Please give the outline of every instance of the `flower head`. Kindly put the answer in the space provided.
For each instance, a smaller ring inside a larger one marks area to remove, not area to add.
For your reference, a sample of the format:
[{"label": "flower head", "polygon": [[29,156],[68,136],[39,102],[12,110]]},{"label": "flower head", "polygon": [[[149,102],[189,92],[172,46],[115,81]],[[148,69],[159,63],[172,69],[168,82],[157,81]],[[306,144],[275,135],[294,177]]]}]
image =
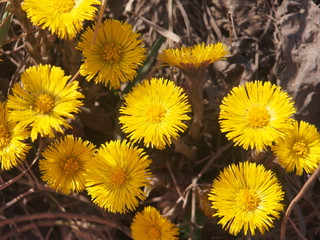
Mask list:
[{"label": "flower head", "polygon": [[222,132],[228,132],[226,136],[229,140],[232,139],[235,143],[235,145],[239,145],[246,149],[250,148],[259,151],[269,146],[280,137],[283,137],[288,129],[292,128],[292,121],[290,118],[295,112],[295,111],[291,97],[278,86],[274,85],[269,82],[254,81],[233,88],[229,94],[222,100],[221,109],[219,120]]},{"label": "flower head", "polygon": [[97,38],[94,44],[92,46],[92,40],[94,33],[95,26],[89,28],[82,34],[81,39],[78,45],[78,49],[82,51],[84,57],[84,61],[80,68],[80,74],[87,77],[85,78],[89,81],[94,78],[95,83],[104,83],[106,87],[109,83],[110,88],[119,89],[121,82],[131,81],[137,75],[136,70],[146,58],[145,53],[146,51],[142,44],[142,39],[137,39],[140,35],[132,30],[132,26],[127,23],[123,23],[117,20],[110,19],[103,22],[100,27]]},{"label": "flower head", "polygon": [[222,43],[218,42],[219,43],[206,45],[205,47],[204,43],[200,44],[190,47],[183,47],[175,49],[170,48],[163,51],[159,56],[159,60],[172,66],[177,67],[187,72],[191,69],[201,69],[205,68],[210,64],[219,60],[223,60],[225,55],[229,54],[226,46]]},{"label": "flower head", "polygon": [[145,81],[134,87],[131,92],[125,98],[125,106],[120,108],[120,113],[123,114],[118,120],[123,124],[122,129],[125,133],[129,133],[129,138],[135,142],[143,140],[145,146],[149,147],[150,145],[160,149],[164,149],[166,145],[171,145],[171,137],[176,138],[179,136],[179,132],[186,131],[187,125],[182,120],[189,120],[190,118],[187,114],[192,110],[187,100],[187,95],[183,92],[182,88],[177,86],[171,81],[161,78],[153,78],[153,79]]},{"label": "flower head", "polygon": [[133,240],[174,240],[178,239],[179,230],[174,224],[170,222],[170,220],[160,215],[159,211],[153,207],[147,206],[140,212],[136,213],[136,214],[131,225],[132,234]]},{"label": "flower head", "polygon": [[286,170],[286,171],[291,172],[295,170],[297,175],[302,175],[303,169],[308,173],[312,173],[316,169],[320,162],[320,135],[317,130],[315,126],[307,123],[303,121],[295,121],[294,128],[287,131],[286,135],[283,139],[279,139],[276,143],[272,148],[272,150],[277,157],[279,162]]},{"label": "flower head", "polygon": [[26,129],[18,127],[16,123],[8,120],[7,112],[6,103],[2,102],[0,105],[0,154],[1,170],[9,170],[18,165],[21,161],[25,160],[27,152],[31,148],[28,144],[22,141],[29,137],[29,133]]},{"label": "flower head", "polygon": [[22,5],[22,9],[27,13],[28,18],[30,18],[32,23],[43,28],[43,29],[48,28],[53,33],[57,34],[58,37],[64,39],[68,39],[70,40],[74,38],[78,32],[82,29],[84,20],[93,20],[95,16],[97,9],[94,5],[99,5],[101,4],[99,0],[43,0],[40,2],[37,0],[24,0]]},{"label": "flower head", "polygon": [[85,190],[85,178],[86,170],[91,166],[93,159],[95,146],[88,141],[84,141],[79,138],[75,138],[70,135],[69,135],[57,140],[51,145],[44,150],[42,154],[43,158],[39,163],[39,167],[42,174],[42,179],[52,188],[65,194],[69,194],[71,192],[79,192]]},{"label": "flower head", "polygon": [[253,236],[255,233],[256,228],[263,234],[271,227],[273,227],[273,221],[275,218],[279,219],[279,211],[281,211],[285,208],[281,202],[284,194],[281,188],[281,186],[273,172],[265,169],[263,165],[258,165],[254,163],[245,162],[238,165],[233,164],[224,169],[214,181],[209,196],[209,200],[212,201],[212,208],[218,211],[213,215],[221,218],[219,222],[224,229],[228,229],[231,234],[236,235],[243,229],[246,236],[249,230]]},{"label": "flower head", "polygon": [[21,78],[22,85],[16,83],[12,90],[13,94],[9,96],[7,105],[9,110],[9,118],[16,122],[23,127],[31,126],[31,138],[33,142],[37,137],[39,133],[41,137],[47,136],[54,137],[55,131],[59,132],[63,132],[62,126],[65,127],[70,127],[65,118],[74,118],[73,114],[78,112],[82,101],[77,99],[84,97],[78,90],[78,82],[66,83],[71,76],[65,76],[63,70],[58,67],[47,65],[40,65],[28,68],[22,75]]},{"label": "flower head", "polygon": [[123,213],[134,210],[138,206],[139,200],[144,200],[146,195],[141,188],[151,185],[149,178],[151,175],[148,168],[151,162],[145,154],[143,150],[132,146],[132,144],[125,141],[112,141],[101,146],[92,165],[88,170],[88,174],[86,178],[86,187],[89,194],[92,198],[93,202],[102,208],[115,213]]}]

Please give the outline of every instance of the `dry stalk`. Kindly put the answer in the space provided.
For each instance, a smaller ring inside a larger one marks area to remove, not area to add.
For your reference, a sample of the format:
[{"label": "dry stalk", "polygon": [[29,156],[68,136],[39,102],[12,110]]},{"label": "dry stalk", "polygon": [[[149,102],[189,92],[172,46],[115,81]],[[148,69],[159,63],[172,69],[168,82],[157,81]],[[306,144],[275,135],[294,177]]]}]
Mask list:
[{"label": "dry stalk", "polygon": [[317,178],[320,173],[320,164],[317,169],[315,171],[309,178],[305,183],[298,194],[296,196],[291,202],[288,207],[282,221],[280,233],[280,240],[285,240],[286,229],[286,225],[292,211],[294,207],[297,203],[303,196],[309,188],[311,185]]}]

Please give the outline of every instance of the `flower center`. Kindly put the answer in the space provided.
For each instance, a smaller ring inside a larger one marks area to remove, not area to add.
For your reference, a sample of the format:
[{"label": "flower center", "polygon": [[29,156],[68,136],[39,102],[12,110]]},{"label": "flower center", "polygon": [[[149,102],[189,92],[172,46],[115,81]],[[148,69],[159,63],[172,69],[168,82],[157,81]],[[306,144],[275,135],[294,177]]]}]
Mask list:
[{"label": "flower center", "polygon": [[248,111],[247,120],[249,124],[250,127],[255,128],[261,128],[265,126],[267,126],[270,121],[270,115],[268,111],[264,108],[263,107],[255,106]]},{"label": "flower center", "polygon": [[238,203],[242,210],[246,212],[253,211],[257,208],[260,202],[260,198],[257,195],[257,194],[248,189],[241,189],[236,199],[237,203]]},{"label": "flower center", "polygon": [[115,168],[111,174],[110,179],[111,183],[119,187],[123,185],[126,181],[127,180],[126,173],[123,169],[119,168]]},{"label": "flower center", "polygon": [[0,146],[1,150],[2,148],[7,146],[10,140],[10,134],[6,126],[5,126],[1,124],[0,127]]},{"label": "flower center", "polygon": [[160,228],[154,227],[150,227],[152,228],[149,228],[148,232],[148,236],[153,240],[160,240],[161,238],[161,233],[159,229]]},{"label": "flower center", "polygon": [[69,12],[73,9],[75,5],[75,1],[73,0],[52,0],[52,5],[54,9],[61,13],[65,13]]},{"label": "flower center", "polygon": [[296,155],[298,155],[300,157],[305,158],[307,156],[308,152],[308,147],[307,149],[306,145],[302,139],[301,141],[297,142],[294,143],[293,148],[292,148]]},{"label": "flower center", "polygon": [[107,63],[112,64],[118,62],[121,56],[121,48],[112,44],[109,44],[104,47],[103,53],[102,55],[104,59]]},{"label": "flower center", "polygon": [[63,171],[65,174],[66,175],[72,175],[78,170],[79,166],[78,162],[76,158],[70,158],[66,160],[67,161],[62,162],[62,167]]},{"label": "flower center", "polygon": [[156,124],[154,123],[158,123],[162,121],[166,113],[165,109],[162,106],[158,105],[153,105],[146,111],[146,115],[148,119],[149,123]]},{"label": "flower center", "polygon": [[40,114],[44,114],[48,113],[52,111],[54,107],[54,103],[53,99],[50,95],[46,94],[40,94],[36,99],[33,106],[35,111]]}]

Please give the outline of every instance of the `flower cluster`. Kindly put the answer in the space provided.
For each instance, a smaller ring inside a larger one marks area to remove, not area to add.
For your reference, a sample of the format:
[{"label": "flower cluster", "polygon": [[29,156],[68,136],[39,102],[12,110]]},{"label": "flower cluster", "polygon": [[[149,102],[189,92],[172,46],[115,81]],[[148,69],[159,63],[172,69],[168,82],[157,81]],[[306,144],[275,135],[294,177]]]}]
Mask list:
[{"label": "flower cluster", "polygon": [[[73,49],[83,56],[79,60],[78,73],[73,77],[65,74],[64,68],[48,64],[40,64],[28,67],[22,72],[20,81],[14,83],[5,102],[0,103],[0,154],[1,170],[10,170],[27,160],[31,146],[38,147],[39,167],[41,178],[49,188],[61,194],[79,193],[86,190],[93,203],[103,210],[123,214],[136,210],[147,198],[155,176],[150,156],[175,144],[175,151],[179,152],[178,140],[190,144],[195,151],[201,151],[201,144],[206,128],[204,122],[205,102],[204,85],[208,79],[204,75],[209,66],[219,60],[225,60],[229,52],[227,46],[220,42],[206,45],[202,43],[187,47],[165,49],[158,56],[159,66],[169,65],[182,71],[185,80],[176,82],[158,76],[143,79],[138,72],[148,59],[146,49],[140,34],[128,23],[110,19],[90,24],[89,20],[94,20],[101,1],[95,0],[45,0],[40,3],[34,0],[23,0],[22,8],[33,24],[54,34],[62,41],[74,41]],[[295,108],[293,99],[281,87],[266,81],[255,80],[235,87],[222,98],[218,120],[221,132],[238,147],[258,153],[271,150],[274,158],[273,163],[289,172],[294,172],[298,175],[314,173],[320,162],[320,135],[315,126],[303,121],[294,120]],[[214,211],[213,217],[219,218],[218,223],[232,235],[255,235],[258,231],[263,234],[274,226],[274,220],[279,219],[284,208],[284,192],[274,170],[260,163],[248,161],[227,165],[213,181],[206,199]],[[72,127],[71,121],[75,121],[85,102],[86,85],[108,88],[119,97],[118,122],[120,126],[117,140],[109,140],[98,146],[89,141],[67,133]],[[136,213],[131,224],[132,239],[137,240],[176,240],[179,235],[179,228],[153,206],[144,206],[143,210]],[[193,159],[185,154],[191,169],[194,165]],[[188,199],[178,191],[186,203]],[[89,26],[83,30],[85,20]],[[75,79],[79,76],[83,81]],[[192,186],[197,189],[193,181]]]},{"label": "flower cluster", "polygon": [[[125,106],[120,109],[122,115],[119,120],[123,125],[123,131],[129,134],[129,138],[132,142],[125,140],[109,141],[97,148],[93,143],[71,135],[64,135],[67,129],[71,128],[70,122],[80,110],[85,96],[81,93],[80,84],[69,76],[59,67],[47,64],[28,67],[22,74],[20,82],[15,83],[6,103],[1,103],[0,110],[1,143],[0,150],[2,169],[10,169],[25,160],[30,146],[26,143],[29,137],[33,144],[39,143],[44,144],[51,141],[42,151],[39,166],[42,180],[52,189],[62,194],[78,193],[86,189],[95,204],[102,208],[114,213],[124,213],[135,210],[141,201],[145,200],[147,195],[144,189],[150,186],[152,174],[150,168],[151,161],[142,148],[135,147],[133,143],[142,141],[146,147],[164,148],[172,143],[172,138],[176,139],[188,127],[185,121],[189,120],[191,108],[187,96],[182,89],[173,82],[162,78],[153,78],[139,83],[125,98]],[[81,51],[84,58],[78,72],[89,81],[94,80],[95,84],[101,83],[114,89],[120,89],[122,84],[133,80],[137,75],[137,70],[146,58],[146,51],[139,33],[135,32],[130,24],[111,19],[87,28],[81,35],[77,48]],[[71,40],[81,31],[84,20],[93,20],[100,1],[72,1],[44,1],[41,5],[32,0],[23,1],[22,9],[26,12],[32,23],[44,29],[48,29],[62,39]],[[166,240],[177,239],[178,228],[167,219],[161,216],[159,211],[152,207],[146,207],[142,213],[138,213],[132,225],[134,239],[150,238]],[[144,226],[144,222],[148,222],[149,226]]]},{"label": "flower cluster", "polygon": [[[292,117],[295,112],[294,103],[289,95],[279,87],[269,82],[255,81],[233,88],[229,94],[223,98],[219,118],[221,131],[226,133],[227,138],[245,149],[251,149],[257,151],[267,151],[269,146],[280,164],[289,172],[296,170],[296,174],[301,175],[304,169],[307,173],[313,173],[320,163],[320,135],[315,126],[302,121],[295,121]],[[221,218],[219,222],[223,228],[228,229],[231,234],[237,235],[242,229],[245,235],[249,234],[254,235],[257,228],[263,235],[273,224],[273,220],[279,218],[279,212],[283,210],[283,194],[281,186],[274,173],[265,169],[263,165],[247,162],[238,165],[233,164],[223,170],[213,182],[212,189],[209,195],[209,199],[212,203],[212,207],[217,212],[213,215]]]}]

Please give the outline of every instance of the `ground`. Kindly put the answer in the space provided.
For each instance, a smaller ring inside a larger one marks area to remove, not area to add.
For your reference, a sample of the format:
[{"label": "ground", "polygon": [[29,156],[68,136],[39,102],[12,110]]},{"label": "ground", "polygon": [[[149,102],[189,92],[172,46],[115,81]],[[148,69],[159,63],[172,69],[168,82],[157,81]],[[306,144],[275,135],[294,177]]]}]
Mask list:
[{"label": "ground", "polygon": [[[218,118],[220,101],[234,86],[255,80],[269,81],[280,86],[293,97],[297,111],[294,119],[307,121],[320,129],[320,67],[320,14],[319,1],[303,0],[256,0],[219,0],[215,1],[197,0],[129,0],[109,0],[103,18],[113,18],[128,22],[139,32],[150,55],[144,68],[138,78],[165,77],[184,87],[184,74],[176,68],[162,67],[157,64],[157,53],[169,47],[191,46],[202,42],[206,44],[220,42],[226,44],[230,52],[226,59],[210,65],[205,73],[206,82],[204,86],[204,112],[199,141],[193,141],[186,131],[182,136],[185,145],[177,144],[162,150],[148,148],[144,149],[152,160],[153,185],[146,200],[140,204],[138,211],[147,205],[153,205],[180,228],[180,239],[206,240],[223,239],[251,239],[242,235],[232,236],[221,228],[206,196],[213,181],[222,168],[232,163],[253,159],[276,172],[286,192],[284,203],[287,207],[311,175],[297,176],[293,173],[287,174],[268,152],[259,154],[236,147],[220,132]],[[0,235],[2,239],[130,239],[130,226],[134,213],[112,214],[94,205],[86,193],[65,195],[52,190],[41,180],[37,161],[37,141],[24,164],[12,170],[0,172],[1,193],[0,220]],[[19,81],[21,73],[29,66],[42,63],[59,66],[72,76],[76,74],[81,63],[81,52],[74,48],[79,38],[69,41],[60,40],[48,31],[32,25],[20,7],[20,0],[14,0],[8,9],[13,15],[6,32],[5,24],[1,24],[1,37],[0,88],[1,100],[5,101],[14,83]],[[123,93],[85,80],[82,76],[78,76],[82,91],[86,97],[82,110],[70,124],[74,127],[66,132],[90,141],[98,146],[107,141],[125,137],[120,128],[118,119]],[[286,239],[306,239],[315,240],[320,238],[320,191],[318,178],[311,185],[296,204],[286,226]],[[270,231],[263,235],[258,233],[253,239],[280,239],[280,227],[285,213],[283,212]],[[0,3],[2,17],[6,3]],[[84,23],[87,27],[93,23],[88,21]]]}]

